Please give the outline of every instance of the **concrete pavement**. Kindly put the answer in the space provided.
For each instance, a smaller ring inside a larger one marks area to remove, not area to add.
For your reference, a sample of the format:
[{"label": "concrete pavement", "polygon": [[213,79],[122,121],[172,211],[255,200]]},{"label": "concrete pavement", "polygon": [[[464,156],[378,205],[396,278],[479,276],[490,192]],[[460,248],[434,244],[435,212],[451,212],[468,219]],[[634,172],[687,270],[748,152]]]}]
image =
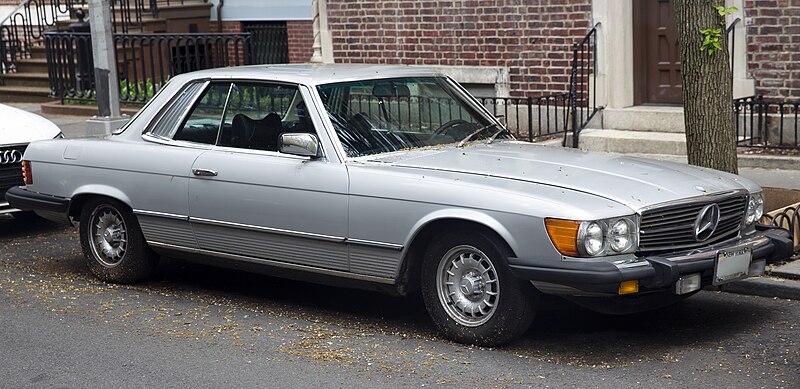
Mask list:
[{"label": "concrete pavement", "polygon": [[[800,190],[800,156],[782,156],[778,157],[766,155],[740,155],[740,159],[747,159],[746,167],[741,167],[739,174],[754,181],[765,188],[782,188],[794,190]],[[786,264],[770,267],[765,276],[736,282],[725,285],[720,289],[731,292],[771,297],[795,299],[800,299],[800,261],[791,261]],[[59,126],[67,138],[75,138],[86,137],[87,116],[74,116],[43,114],[39,103],[6,103],[19,108],[44,116]],[[625,154],[651,158],[686,163],[686,157],[673,155],[632,154]],[[792,259],[798,259],[797,255]]]}]

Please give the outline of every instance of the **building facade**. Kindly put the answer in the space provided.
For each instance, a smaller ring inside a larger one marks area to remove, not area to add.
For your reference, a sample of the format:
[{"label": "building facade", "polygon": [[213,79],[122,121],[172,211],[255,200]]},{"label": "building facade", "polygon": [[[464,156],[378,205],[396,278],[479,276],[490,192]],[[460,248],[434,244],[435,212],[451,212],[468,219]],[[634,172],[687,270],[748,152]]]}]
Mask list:
[{"label": "building facade", "polygon": [[298,0],[291,2],[276,0],[261,0],[257,2],[245,0],[209,0],[213,5],[211,12],[211,32],[250,32],[254,38],[256,55],[261,57],[258,62],[263,63],[301,63],[308,62],[312,56],[313,34],[312,23],[311,0]]},{"label": "building facade", "polygon": [[[351,0],[319,0],[326,8],[325,20],[330,38],[329,43],[320,42],[323,51],[328,51],[334,63],[372,63],[417,65],[440,68],[485,95],[490,92],[500,96],[538,95],[567,90],[570,77],[573,44],[581,40],[594,25],[598,29],[597,98],[600,105],[619,108],[640,105],[681,105],[680,57],[671,0]],[[738,97],[761,94],[768,98],[791,100],[800,97],[800,0],[726,0],[726,6],[735,6],[738,10],[727,19],[734,74],[734,95]]]}]

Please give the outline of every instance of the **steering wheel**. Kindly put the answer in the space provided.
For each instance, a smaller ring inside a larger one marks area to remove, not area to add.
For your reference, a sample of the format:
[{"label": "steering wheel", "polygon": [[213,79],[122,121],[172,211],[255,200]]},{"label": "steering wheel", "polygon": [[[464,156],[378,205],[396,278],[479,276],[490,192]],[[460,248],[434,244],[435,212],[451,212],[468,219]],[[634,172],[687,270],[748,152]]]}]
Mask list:
[{"label": "steering wheel", "polygon": [[473,124],[463,119],[454,119],[443,124],[438,127],[433,133],[430,138],[432,139],[439,136],[444,135],[449,131],[462,125],[467,124]]}]

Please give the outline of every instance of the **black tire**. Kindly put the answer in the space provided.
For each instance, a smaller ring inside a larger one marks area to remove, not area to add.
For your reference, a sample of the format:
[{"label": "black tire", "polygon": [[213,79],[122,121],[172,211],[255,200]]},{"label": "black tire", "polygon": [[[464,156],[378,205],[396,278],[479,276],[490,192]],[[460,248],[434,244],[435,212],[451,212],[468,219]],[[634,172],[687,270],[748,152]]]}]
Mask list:
[{"label": "black tire", "polygon": [[125,204],[109,198],[94,198],[87,201],[81,210],[80,223],[80,234],[81,246],[89,268],[96,277],[105,282],[125,284],[140,281],[151,275],[157,266],[159,256],[149,248],[145,240],[138,222],[136,218]]},{"label": "black tire", "polygon": [[526,331],[534,319],[539,293],[529,282],[516,279],[511,273],[506,259],[509,253],[504,244],[492,235],[476,231],[446,232],[434,238],[426,253],[421,271],[421,291],[428,312],[438,329],[448,338],[458,342],[489,347],[501,345],[516,339]]}]

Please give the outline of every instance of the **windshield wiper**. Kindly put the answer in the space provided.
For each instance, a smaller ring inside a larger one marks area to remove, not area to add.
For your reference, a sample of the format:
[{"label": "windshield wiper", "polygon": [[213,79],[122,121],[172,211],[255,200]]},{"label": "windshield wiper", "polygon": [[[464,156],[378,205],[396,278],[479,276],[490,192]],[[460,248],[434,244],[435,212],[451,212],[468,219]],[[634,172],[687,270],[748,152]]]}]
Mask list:
[{"label": "windshield wiper", "polygon": [[469,141],[476,135],[485,130],[492,127],[497,126],[497,123],[493,123],[486,126],[480,128],[471,133],[461,140],[457,145],[457,147],[463,147],[464,144]]},{"label": "windshield wiper", "polygon": [[509,130],[506,128],[501,128],[501,129],[497,131],[488,139],[487,144],[491,144],[499,135],[505,132],[510,134]]}]

